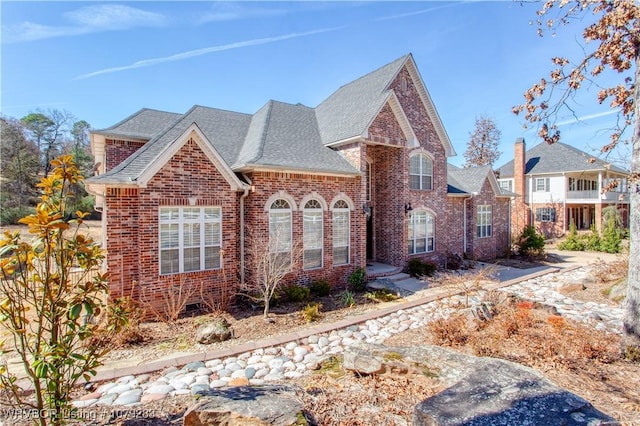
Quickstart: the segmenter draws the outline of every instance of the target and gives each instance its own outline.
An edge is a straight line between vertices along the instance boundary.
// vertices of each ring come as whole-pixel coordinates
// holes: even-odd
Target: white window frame
[[[272,202],[269,208],[269,251],[271,256],[282,257],[288,257],[288,265],[292,266],[292,243],[293,239],[292,222],[292,209],[289,201],[282,198],[278,198]],[[288,218],[287,224],[288,228],[283,231],[279,230],[277,225],[274,226],[276,218]],[[279,239],[274,240],[274,237]]]
[[[319,269],[323,267],[323,253],[324,255],[323,244],[324,240],[323,229],[324,224],[322,203],[315,199],[310,199],[305,204],[302,211],[303,215],[303,270]],[[311,257],[311,253],[317,253],[319,250],[319,263],[310,263],[310,260],[316,258],[316,256]]]
[[[426,253],[435,251],[435,216],[431,213],[425,210],[414,210],[411,214],[408,220],[408,254],[415,254]],[[424,218],[424,221],[417,222],[419,218]],[[424,249],[422,249],[422,244],[420,244],[423,239]]]
[[[513,180],[509,179],[504,179],[498,181],[502,189],[511,192],[513,192]]]
[[[534,192],[549,192],[550,188],[550,179],[548,178],[535,178],[534,187]]]
[[[158,246],[159,254],[158,269],[160,275],[171,275],[183,273],[221,269],[222,229],[222,210],[220,206],[161,206],[158,211],[159,224],[158,229]],[[186,256],[185,251],[192,249],[199,249],[199,267],[191,269],[185,269]],[[163,254],[172,251],[178,251],[178,267],[163,270],[164,263],[162,262]],[[178,234],[177,244],[163,247],[166,242],[165,238],[170,238],[163,233],[164,227],[177,227]],[[208,249],[217,249],[217,260],[214,267],[207,266],[206,262],[207,258],[206,254]],[[213,233],[208,237],[213,237],[213,241],[207,241],[207,227],[213,227]],[[189,234],[188,229],[193,226],[198,228],[198,234]],[[186,240],[189,236],[197,236],[195,243],[189,244]],[[185,213],[198,211],[198,216],[192,219]],[[170,214],[170,210],[174,210],[174,214]],[[206,217],[209,213],[213,217]],[[216,259],[216,255],[211,259]],[[214,211],[207,213],[208,210]]]
[[[557,221],[556,220],[556,209],[552,207],[543,207],[541,208],[537,208],[536,211],[536,218],[537,218],[539,222],[549,223]]]
[[[476,236],[479,238],[487,238],[492,236],[492,205],[479,205],[477,208],[477,227]]]
[[[332,213],[333,248],[334,255],[333,259],[336,266],[350,264],[350,217],[351,211],[348,204],[345,200],[338,200],[333,204]],[[336,262],[335,254],[337,250],[346,250],[346,262]],[[341,227],[336,225],[339,221],[343,221],[346,216],[346,240],[344,237]]]
[[[422,152],[410,155],[409,164],[409,185],[411,190],[433,190],[433,177],[434,161],[430,156]],[[417,160],[417,173],[412,171],[412,164]],[[416,177],[418,178],[417,185],[412,180]],[[425,178],[428,178],[428,184],[425,183]],[[429,168],[431,170],[424,170]]]

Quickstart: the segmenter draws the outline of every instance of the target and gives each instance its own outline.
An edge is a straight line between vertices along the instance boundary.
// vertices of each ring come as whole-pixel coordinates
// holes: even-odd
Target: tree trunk
[[[264,318],[265,320],[268,319],[269,313],[269,305],[270,299],[267,297],[265,297],[264,300]]]
[[[634,98],[635,102],[634,109],[634,128],[632,138],[632,147],[631,170],[634,181],[630,188],[629,210],[630,224],[630,232],[629,236],[630,244],[626,303],[623,322],[624,332],[623,343],[626,348],[634,347],[640,351],[640,174],[640,58],[636,57]]]

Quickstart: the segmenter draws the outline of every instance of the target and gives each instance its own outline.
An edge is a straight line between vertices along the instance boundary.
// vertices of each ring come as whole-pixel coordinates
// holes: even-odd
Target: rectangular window
[[[349,263],[350,235],[350,213],[348,209],[343,210],[333,209],[333,265],[343,265]]]
[[[365,160],[364,165],[365,169],[363,174],[363,178],[365,182],[365,200],[367,201],[371,201],[371,163]]]
[[[408,253],[411,254],[430,252],[434,251],[434,220],[432,215],[426,212],[419,211],[412,214],[408,222]]]
[[[513,181],[509,179],[504,179],[506,180],[499,180],[500,187],[505,190],[508,191],[513,192]]]
[[[269,215],[269,249],[272,259],[272,263],[276,269],[283,268],[290,268],[291,264],[292,235],[291,232],[291,212],[287,209],[271,209]]]
[[[423,190],[432,190],[433,165],[433,161],[427,156],[423,154],[417,154],[410,157],[410,164],[409,179],[410,189]]]
[[[492,236],[492,205],[479,205],[477,212],[477,237],[482,238],[488,237]]]
[[[164,275],[203,270],[218,269],[221,265],[220,253],[222,236],[221,235],[221,207],[160,207],[159,212],[159,228],[160,274]]]
[[[304,250],[303,259],[304,269],[313,269],[322,267],[323,227],[322,210],[306,210],[305,208],[303,215],[303,234]]]
[[[549,178],[536,178],[535,181],[535,189],[534,187],[535,192],[549,192],[550,185]]]
[[[540,222],[555,222],[556,220],[556,209],[554,208],[537,208],[536,211],[536,220]]]

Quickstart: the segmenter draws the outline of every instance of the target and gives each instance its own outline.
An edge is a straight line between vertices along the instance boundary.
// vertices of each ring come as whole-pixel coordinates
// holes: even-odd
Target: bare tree
[[[483,116],[475,118],[475,126],[474,131],[470,133],[470,139],[467,145],[467,148],[463,155],[465,159],[465,163],[464,167],[481,166],[492,166],[497,161],[501,154],[498,149],[501,136],[501,132],[497,127],[493,119]]]
[[[271,300],[282,284],[286,276],[301,265],[303,254],[302,243],[292,240],[290,228],[271,224],[269,232],[260,232],[255,229],[248,229],[247,248],[247,280],[239,285],[239,293],[248,297],[253,300],[264,304],[264,317],[266,321],[269,317],[270,305]]]
[[[627,294],[624,318],[624,343],[627,353],[640,351],[640,101],[640,5],[635,1],[623,0],[571,1],[548,1],[544,2],[537,19],[538,32],[541,36],[547,31],[555,32],[559,27],[575,22],[584,22],[589,12],[593,15],[583,33],[584,44],[583,52],[577,62],[571,62],[568,58],[559,56],[552,58],[553,68],[548,79],[543,78],[524,93],[526,103],[513,107],[514,114],[523,113],[526,122],[539,124],[539,136],[548,143],[555,143],[561,138],[556,122],[560,111],[568,111],[577,119],[577,115],[573,109],[575,96],[582,88],[595,87],[599,89],[596,100],[600,104],[608,102],[610,107],[617,112],[617,119],[611,133],[609,142],[600,149],[605,156],[620,144],[624,131],[632,127],[631,143],[630,200],[630,246]],[[617,76],[617,83],[602,87],[605,77]]]

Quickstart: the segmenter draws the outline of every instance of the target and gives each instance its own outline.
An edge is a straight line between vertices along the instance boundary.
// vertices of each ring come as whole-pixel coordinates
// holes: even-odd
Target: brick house
[[[600,231],[602,227],[603,209],[612,205],[619,211],[624,227],[628,226],[628,207],[629,203],[627,179],[629,175],[627,171],[564,143],[549,144],[542,142],[527,150],[524,138],[517,138],[514,147],[514,159],[498,168],[499,183],[503,189],[517,194],[513,201],[512,210],[512,234],[519,234],[525,225],[533,225],[536,229],[547,237],[555,237],[563,235],[568,231],[571,223],[575,224],[578,230],[588,230],[593,225]],[[607,191],[602,190],[615,182],[614,187]]]
[[[447,158],[456,154],[410,53],[340,88],[315,108],[270,101],[253,115],[197,106],[182,114],[143,109],[111,127],[91,132],[91,144],[97,167],[97,175],[87,179],[87,187],[96,197],[96,204],[102,213],[111,295],[147,293],[158,304],[164,290],[183,281],[199,282],[215,295],[223,283],[250,279],[246,263],[250,234],[269,238],[264,249],[287,259],[296,240],[302,245],[302,261],[286,278],[288,282],[306,283],[323,277],[336,285],[343,285],[350,274],[369,260],[404,268],[411,258],[428,259],[442,264],[449,253],[487,259],[503,253],[509,242],[509,201],[488,169],[457,169],[447,165]]]

